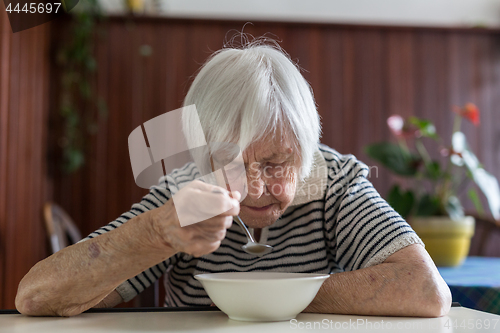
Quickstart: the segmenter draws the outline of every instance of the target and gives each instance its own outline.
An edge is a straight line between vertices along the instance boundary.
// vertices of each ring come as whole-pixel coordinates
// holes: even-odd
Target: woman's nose
[[[265,193],[266,189],[266,183],[263,177],[262,170],[257,166],[252,165],[247,171],[248,194],[252,199],[257,199],[261,197]]]
[[[264,180],[260,177],[249,177],[248,182],[248,195],[253,199],[258,199],[265,193],[266,189],[266,184]]]

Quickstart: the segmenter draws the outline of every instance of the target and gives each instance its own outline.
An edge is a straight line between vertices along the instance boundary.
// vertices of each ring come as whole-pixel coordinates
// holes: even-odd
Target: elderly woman
[[[20,283],[16,301],[17,309],[24,314],[73,316],[93,307],[108,307],[130,300],[163,275],[166,291],[165,306],[211,305],[211,301],[193,276],[199,273],[238,271],[266,271],[332,273],[305,312],[375,315],[418,316],[442,316],[448,312],[451,302],[450,292],[416,234],[404,220],[382,199],[367,179],[369,168],[351,155],[342,155],[329,147],[319,144],[320,124],[311,89],[297,68],[279,48],[254,41],[241,49],[225,48],[215,53],[198,73],[184,101],[185,105],[196,105],[206,142],[234,142],[242,149],[248,187],[246,196],[196,180],[201,176],[195,162],[174,171],[138,203],[114,221],[88,236],[87,240],[62,250],[35,265]],[[237,225],[232,224],[232,216],[238,214],[251,229],[258,241],[275,247],[272,252],[262,257],[244,253],[241,247],[247,240]],[[190,208],[193,214],[206,213],[215,207],[224,213],[187,226],[181,227],[176,211],[182,206]],[[194,118],[185,116],[183,127],[188,141],[197,139],[192,132]]]

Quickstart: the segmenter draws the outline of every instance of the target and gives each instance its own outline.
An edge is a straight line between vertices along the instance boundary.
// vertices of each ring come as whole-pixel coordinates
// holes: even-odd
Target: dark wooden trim
[[[453,26],[448,27],[432,26],[426,26],[373,24],[337,23],[321,22],[281,21],[277,20],[273,21],[253,19],[254,20],[203,18],[185,18],[161,16],[151,16],[143,15],[139,16],[131,15],[111,15],[103,18],[103,21],[130,23],[129,22],[163,24],[169,23],[176,24],[198,24],[202,25],[207,24],[220,24],[239,25],[243,28],[244,23],[252,23],[269,26],[308,28],[328,28],[341,29],[364,30],[385,30],[407,32],[439,32],[483,34],[500,34],[500,28]]]

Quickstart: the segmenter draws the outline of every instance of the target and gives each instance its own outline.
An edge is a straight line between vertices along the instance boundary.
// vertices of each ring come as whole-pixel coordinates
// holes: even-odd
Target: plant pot
[[[125,1],[126,7],[130,13],[135,14],[142,13],[144,10],[144,0],[127,0]]]
[[[412,217],[409,222],[411,226],[424,243],[427,251],[437,266],[458,266],[462,264],[469,252],[470,245],[470,241],[474,233],[475,221],[473,217],[467,216],[459,220],[453,220],[445,216],[433,216],[431,217]]]

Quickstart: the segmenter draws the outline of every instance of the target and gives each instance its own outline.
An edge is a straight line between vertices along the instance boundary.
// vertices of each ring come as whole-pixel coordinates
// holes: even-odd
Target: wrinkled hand
[[[197,257],[216,251],[226,234],[226,230],[232,226],[232,216],[237,215],[240,209],[239,200],[241,196],[239,192],[230,192],[222,188],[195,180],[174,195],[174,200],[170,200],[157,211],[152,220],[153,228],[163,242],[178,252],[183,252]]]

